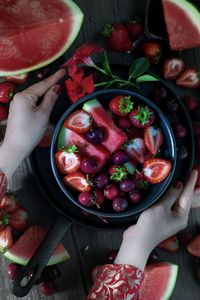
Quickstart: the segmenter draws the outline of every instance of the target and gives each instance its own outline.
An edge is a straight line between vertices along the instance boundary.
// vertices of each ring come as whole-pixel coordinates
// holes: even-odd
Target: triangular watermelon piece
[[[161,263],[156,263],[149,265],[145,268],[144,277],[144,279],[139,290],[138,300],[165,300],[170,299],[170,297],[174,289],[177,277],[178,271],[178,266],[174,264],[166,262],[159,262]]]
[[[47,233],[47,229],[41,226],[37,225],[31,225],[23,234],[9,250],[4,253],[4,256],[10,260],[18,264],[22,265],[26,265],[31,258],[34,254],[43,240]],[[69,254],[63,246],[62,244],[59,244],[54,252],[47,265],[52,265],[60,263],[64,261],[70,257]]]
[[[181,50],[200,46],[200,12],[193,4],[186,0],[162,0],[162,3],[164,11],[164,15],[168,33],[169,37],[170,47],[173,50]]]

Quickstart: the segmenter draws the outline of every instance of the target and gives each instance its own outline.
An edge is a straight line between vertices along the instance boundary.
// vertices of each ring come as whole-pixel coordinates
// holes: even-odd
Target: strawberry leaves
[[[133,61],[133,62],[129,69],[129,81],[131,78],[135,78],[134,79],[144,74],[149,68],[150,64],[148,59],[144,57],[140,57],[142,58],[139,58]]]

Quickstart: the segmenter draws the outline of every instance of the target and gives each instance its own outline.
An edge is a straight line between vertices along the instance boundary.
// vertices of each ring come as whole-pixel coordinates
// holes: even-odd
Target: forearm
[[[17,167],[20,164],[24,157],[23,153],[19,151],[16,150],[18,149],[11,149],[5,145],[4,142],[0,148],[0,170],[4,173],[8,179],[11,178]]]

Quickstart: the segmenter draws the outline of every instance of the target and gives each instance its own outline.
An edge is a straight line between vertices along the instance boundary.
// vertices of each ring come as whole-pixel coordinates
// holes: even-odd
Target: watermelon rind
[[[49,261],[48,260],[47,266],[49,266],[61,263],[70,258],[70,256],[66,249],[65,250],[63,246],[63,251],[57,254],[52,255],[52,256]],[[24,257],[19,255],[15,255],[9,250],[2,254],[9,260],[20,265],[27,265],[27,264],[29,261],[30,260]]]
[[[66,142],[65,141],[67,140],[68,130],[66,127],[62,126],[58,136],[57,147],[59,149],[60,149],[65,146],[66,146]]]
[[[89,112],[95,107],[96,107],[100,106],[100,104],[98,100],[97,99],[94,99],[90,100],[84,103],[83,107],[81,108],[84,110],[88,112]]]
[[[72,12],[73,16],[73,20],[72,31],[65,45],[55,56],[51,57],[51,58],[31,67],[13,71],[0,70],[0,76],[7,76],[23,74],[32,71],[43,67],[51,63],[57,59],[65,53],[72,44],[77,36],[81,28],[83,21],[84,16],[81,10],[77,4],[70,0],[63,0],[64,3],[68,6],[69,6]]]
[[[173,264],[169,263],[169,265],[171,269],[171,276],[167,286],[165,295],[164,295],[162,300],[166,300],[170,299],[170,298],[175,287],[176,282],[178,273],[178,265]]]

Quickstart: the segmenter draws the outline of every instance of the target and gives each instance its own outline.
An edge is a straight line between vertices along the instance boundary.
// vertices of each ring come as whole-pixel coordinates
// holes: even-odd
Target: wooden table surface
[[[61,265],[62,275],[58,282],[59,292],[53,296],[48,298],[52,300],[80,300],[84,299],[91,284],[90,277],[90,272],[95,265],[105,263],[107,254],[110,250],[119,248],[122,237],[122,230],[113,232],[104,230],[85,229],[84,227],[73,225],[68,231],[63,240],[65,246],[71,254],[71,259]],[[70,55],[74,48],[87,41],[96,39],[98,33],[104,24],[120,21],[124,21],[134,16],[144,16],[146,0],[94,0],[76,0],[83,11],[85,15],[84,23],[81,31],[76,41],[67,53]],[[29,161],[27,158],[19,167],[16,172],[10,185],[10,189],[16,192],[21,202],[27,210],[33,222],[40,223],[44,218],[47,225],[52,221],[55,215],[53,210],[45,200],[34,179]],[[160,251],[161,260],[174,262],[179,265],[179,270],[178,279],[171,300],[200,300],[200,285],[193,275],[193,259],[184,249],[176,254],[168,254]],[[10,293],[10,282],[5,274],[7,262],[1,255],[0,260],[1,265],[0,280],[0,300],[10,300],[17,298]],[[182,54],[185,58],[189,66],[195,66],[200,68],[200,49],[186,50]],[[191,212],[189,222],[189,228],[195,233],[197,229],[200,218],[200,210],[196,209]],[[23,299],[30,300],[46,299],[35,286],[30,293],[30,294]],[[196,1],[200,8],[200,0]],[[151,2],[158,2],[161,0],[155,0]],[[188,90],[184,92],[188,95]]]

